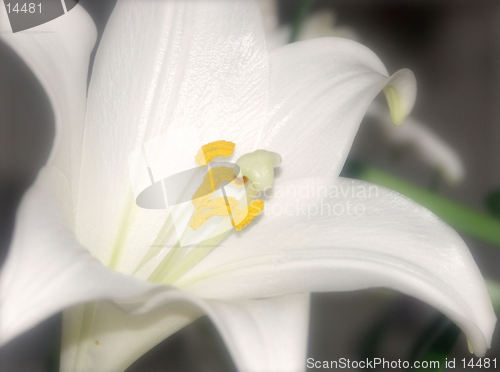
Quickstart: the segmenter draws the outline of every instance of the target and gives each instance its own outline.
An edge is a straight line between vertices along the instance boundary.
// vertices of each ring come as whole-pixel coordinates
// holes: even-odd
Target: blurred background
[[[433,209],[433,200],[425,199],[428,192],[471,208],[493,218],[500,218],[495,191],[500,188],[500,2],[493,0],[378,0],[283,0],[277,3],[264,0],[270,43],[278,45],[294,40],[317,36],[338,35],[357,39],[378,54],[391,72],[406,66],[416,73],[419,90],[413,117],[427,128],[424,136],[417,130],[401,140],[391,135],[382,115],[373,114],[365,118],[343,174],[366,179],[367,169],[373,170],[370,181],[388,185],[386,176],[390,175],[417,186],[424,193],[417,193],[398,184],[400,192],[408,192]],[[334,360],[343,356],[359,361],[362,357],[374,356],[398,359],[426,358],[429,354],[462,357],[469,356],[464,336],[435,310],[416,300],[390,291],[372,290],[356,292],[313,295],[308,356],[320,360]],[[4,258],[8,249],[17,203],[47,157],[53,136],[53,118],[44,93],[20,60],[0,43],[0,216],[0,263]],[[213,327],[206,319],[201,319],[153,349],[129,368],[128,372],[151,371],[232,371],[234,367]],[[0,370],[12,372],[57,371],[57,353],[59,346],[60,316],[56,316],[0,350]],[[458,230],[467,242],[484,276],[492,281],[500,281],[500,244],[466,227]],[[102,31],[114,4],[112,0],[83,2]],[[433,149],[429,136],[443,140],[451,150],[451,161]],[[500,338],[498,329],[488,356],[500,360]],[[459,160],[463,175],[452,159]]]

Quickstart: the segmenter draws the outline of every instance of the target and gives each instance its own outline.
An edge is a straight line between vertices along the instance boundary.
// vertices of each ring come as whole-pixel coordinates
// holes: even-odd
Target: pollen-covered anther
[[[240,203],[236,199],[231,197],[227,198],[221,197],[210,199],[211,195],[209,195],[192,201],[195,208],[195,213],[191,218],[189,226],[194,230],[195,230],[203,226],[211,217],[222,217],[229,216],[233,213],[243,213],[238,204]]]
[[[202,146],[202,147],[195,156],[195,160],[198,165],[202,166],[207,165],[217,157],[228,157],[232,155],[234,151],[235,143],[223,140],[218,140],[220,141],[215,141]]]
[[[229,217],[232,225],[236,231],[240,231],[251,223],[264,210],[264,201],[257,198],[260,193],[272,187],[274,180],[274,168],[280,165],[282,159],[278,154],[263,150],[259,150],[243,155],[237,162],[239,175],[236,174],[234,169],[226,165],[218,166],[216,162],[211,164],[200,186],[193,196],[192,201],[194,211],[189,224],[191,229],[196,230],[203,226],[213,217]],[[218,157],[227,157],[233,154],[235,146],[232,142],[220,140],[202,146],[195,157],[196,162],[201,166],[205,166]],[[223,197],[215,195],[222,186],[224,190],[225,185],[231,185],[237,188],[245,188],[245,193],[237,198],[228,195],[222,190]]]
[[[234,226],[235,230],[240,231],[244,228],[255,218],[262,213],[262,212],[264,208],[264,201],[260,199],[258,199],[253,201],[248,205],[248,209],[246,217],[238,224]]]

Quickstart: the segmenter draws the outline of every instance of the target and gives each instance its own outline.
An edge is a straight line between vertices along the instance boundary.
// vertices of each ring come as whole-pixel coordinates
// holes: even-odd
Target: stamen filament
[[[117,269],[122,253],[130,228],[129,228],[135,218],[136,211],[135,204],[132,202],[126,204],[124,213],[122,214],[122,218],[119,225],[115,238],[110,259],[108,265],[112,269]]]

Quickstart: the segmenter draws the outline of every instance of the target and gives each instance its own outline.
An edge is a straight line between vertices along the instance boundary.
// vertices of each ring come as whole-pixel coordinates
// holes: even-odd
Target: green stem
[[[440,313],[438,313],[435,317],[421,332],[413,346],[409,357],[411,361],[416,361],[421,359],[424,357],[425,351],[429,349],[431,345],[436,339],[438,336],[449,323],[449,321],[447,317]]]
[[[289,42],[292,43],[298,40],[300,34],[301,28],[306,17],[309,13],[315,0],[302,0],[300,4],[297,9],[296,14],[293,21],[292,30],[290,37]]]
[[[394,190],[403,194],[429,209],[453,227],[475,238],[496,246],[500,246],[500,220],[489,216],[474,209],[417,186],[381,170],[371,167],[361,166],[357,165],[355,169],[357,178]]]

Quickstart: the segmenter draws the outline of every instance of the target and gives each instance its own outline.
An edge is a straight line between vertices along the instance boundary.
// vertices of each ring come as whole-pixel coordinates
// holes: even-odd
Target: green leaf
[[[347,166],[344,170],[343,174],[383,186],[398,192],[412,199],[419,204],[426,207],[454,228],[464,233],[488,243],[496,246],[500,246],[500,222],[499,220],[465,205],[453,201],[433,192],[415,185],[398,177],[376,168],[349,162]]]
[[[498,218],[500,218],[500,189],[498,189],[488,194],[485,200],[485,203],[488,210],[492,215]]]

